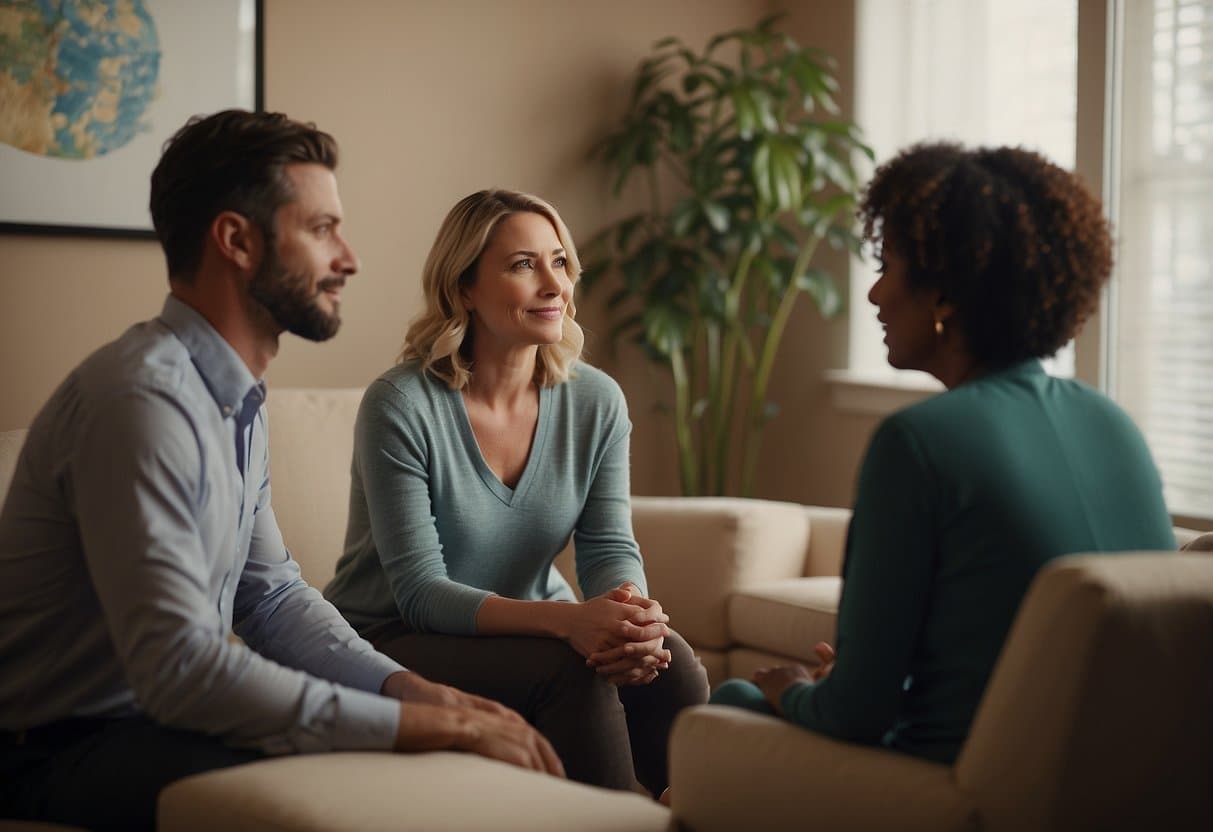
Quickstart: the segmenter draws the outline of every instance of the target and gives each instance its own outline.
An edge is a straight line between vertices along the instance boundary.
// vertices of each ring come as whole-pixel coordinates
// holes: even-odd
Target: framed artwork
[[[0,5],[0,230],[9,232],[134,237],[153,237],[148,206],[149,180],[165,141],[192,116],[234,107],[262,110],[263,0],[7,0]]]

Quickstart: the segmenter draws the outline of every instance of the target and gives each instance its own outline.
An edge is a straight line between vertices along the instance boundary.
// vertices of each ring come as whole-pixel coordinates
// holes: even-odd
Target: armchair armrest
[[[674,816],[680,828],[699,832],[743,829],[918,830],[929,831],[977,829],[977,814],[970,800],[956,787],[952,768],[887,750],[840,742],[777,719],[724,706],[701,706],[684,711],[676,722],[671,740],[670,767]]]

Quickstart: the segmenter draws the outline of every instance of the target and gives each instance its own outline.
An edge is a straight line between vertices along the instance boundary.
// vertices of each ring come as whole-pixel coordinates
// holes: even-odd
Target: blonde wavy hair
[[[511,214],[526,212],[540,214],[551,222],[564,249],[567,275],[575,285],[580,278],[581,268],[571,234],[553,206],[536,196],[503,189],[481,190],[460,200],[445,217],[424,265],[422,278],[426,309],[409,325],[399,362],[420,361],[423,370],[430,372],[458,391],[469,382],[473,369],[465,347],[470,345],[471,319],[461,300],[461,290],[474,284],[477,264],[498,223]],[[583,348],[584,334],[575,320],[576,310],[571,298],[564,316],[562,340],[554,344],[539,345],[534,378],[540,386],[551,387],[568,380]]]

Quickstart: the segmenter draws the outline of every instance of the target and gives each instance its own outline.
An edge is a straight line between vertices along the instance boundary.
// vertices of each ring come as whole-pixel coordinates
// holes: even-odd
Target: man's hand
[[[381,688],[381,693],[403,701],[453,708],[464,708],[486,712],[524,724],[525,720],[515,711],[495,701],[459,690],[450,686],[428,681],[418,673],[407,671],[399,671],[388,676]]]
[[[768,702],[778,715],[784,716],[781,704],[782,696],[790,686],[800,682],[809,682],[813,681],[812,675],[808,669],[802,665],[797,664],[789,666],[759,669],[751,676],[751,681],[761,689]]]
[[[395,751],[416,752],[436,750],[460,750],[563,778],[565,774],[563,766],[551,745],[540,733],[520,719],[511,719],[486,711],[463,707],[451,707],[413,702],[402,702]]]

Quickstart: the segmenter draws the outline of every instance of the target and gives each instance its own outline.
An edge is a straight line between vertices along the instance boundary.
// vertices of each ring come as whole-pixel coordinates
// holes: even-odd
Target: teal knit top
[[[1107,398],[1077,382],[1049,377],[1035,360],[975,380],[890,416],[876,431],[863,463],[849,536],[838,622],[836,663],[831,675],[818,684],[800,683],[786,691],[780,704],[790,719],[812,729],[843,739],[888,745],[916,755],[947,762],[957,756],[1018,607],[1035,573],[1050,560],[1070,552],[1174,549],[1175,542],[1158,474],[1142,436],[1126,414]]]
[[[571,588],[551,563],[572,537],[575,543],[577,579],[586,598],[631,581],[647,593],[640,552],[632,534],[629,491],[629,422],[623,393],[608,375],[586,364],[577,364],[574,379],[540,390],[538,419],[526,467],[514,490],[505,486],[481,457],[460,393],[410,362],[388,369],[365,393],[356,421],[349,518],[344,552],[325,594],[356,628],[401,617],[413,631],[474,635],[478,608],[490,593],[521,600],[575,600]]]

